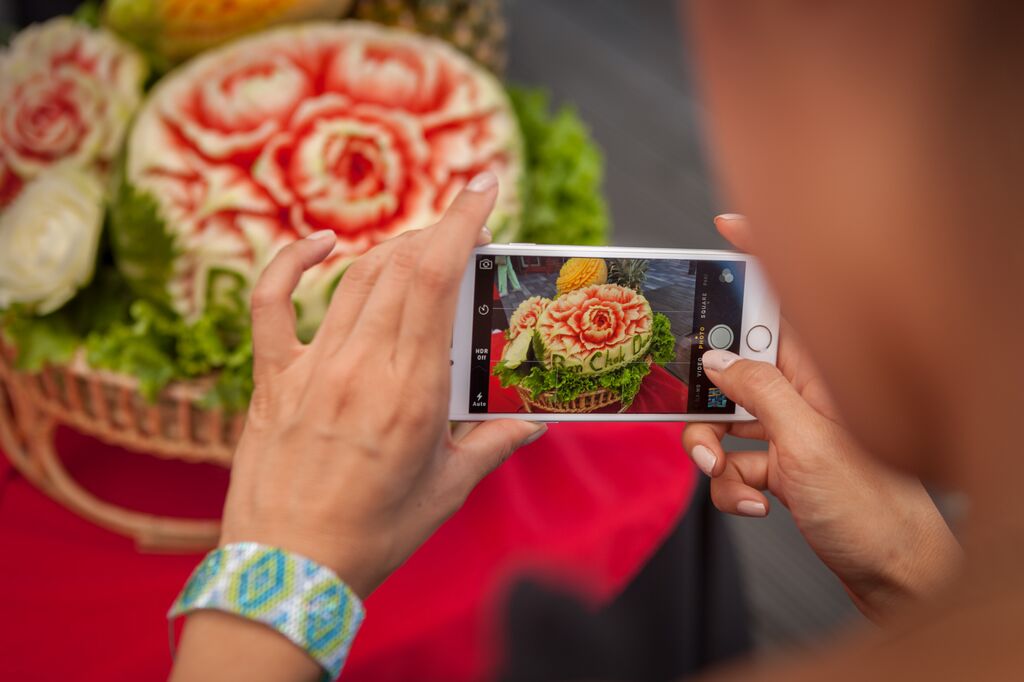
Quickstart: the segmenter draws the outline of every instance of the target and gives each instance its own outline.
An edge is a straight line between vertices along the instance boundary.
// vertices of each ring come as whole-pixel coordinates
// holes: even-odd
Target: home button
[[[770,329],[764,325],[757,325],[750,328],[746,336],[746,344],[753,352],[761,352],[767,349],[772,344],[772,334]]]

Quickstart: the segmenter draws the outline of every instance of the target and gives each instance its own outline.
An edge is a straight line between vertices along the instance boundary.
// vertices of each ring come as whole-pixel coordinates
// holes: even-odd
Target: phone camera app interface
[[[739,351],[745,262],[731,261],[488,255],[476,257],[469,407],[470,413],[628,413],[651,414],[700,413],[735,413],[735,405],[705,377],[700,357],[711,348]]]

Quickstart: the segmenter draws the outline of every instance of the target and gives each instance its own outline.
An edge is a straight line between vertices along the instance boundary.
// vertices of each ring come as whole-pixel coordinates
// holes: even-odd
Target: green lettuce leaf
[[[632,404],[639,391],[643,380],[651,371],[646,362],[633,362],[601,375],[586,375],[561,368],[550,369],[538,362],[535,349],[531,348],[529,361],[512,369],[501,360],[492,371],[499,379],[503,387],[518,386],[529,391],[534,399],[546,391],[554,391],[558,401],[567,402],[586,392],[605,388],[619,394],[623,411]],[[653,317],[651,349],[650,353],[654,362],[663,365],[675,359],[675,340],[669,319],[663,314],[655,313]]]
[[[127,319],[118,321],[107,328],[90,333],[85,340],[86,358],[91,365],[135,376],[140,380],[140,390],[147,399],[153,399],[172,380],[216,376],[215,387],[203,400],[206,406],[219,406],[232,410],[244,410],[251,392],[252,343],[248,316],[243,312],[232,308],[210,307],[195,321],[187,322],[172,310],[155,302],[139,299],[131,304]]]
[[[109,213],[109,232],[111,246],[118,268],[135,291],[142,297],[164,302],[168,301],[166,284],[171,275],[175,257],[177,253],[173,238],[166,228],[156,199],[148,193],[137,189],[122,179],[118,182]]]
[[[526,170],[522,189],[523,211],[519,239],[526,242],[582,245],[607,243],[610,221],[601,186],[603,177],[603,160],[601,152],[576,112],[570,107],[564,107],[554,114],[550,113],[549,97],[543,90],[510,86],[508,91],[523,134]]]
[[[101,25],[102,13],[101,2],[98,0],[85,0],[73,11],[71,15],[75,20],[93,28],[97,28]]]
[[[5,312],[3,330],[8,341],[18,349],[15,365],[18,369],[31,372],[40,371],[46,364],[67,362],[72,358],[81,340],[65,314],[59,310],[44,316],[37,317],[30,314],[23,314],[18,310],[12,309]]]

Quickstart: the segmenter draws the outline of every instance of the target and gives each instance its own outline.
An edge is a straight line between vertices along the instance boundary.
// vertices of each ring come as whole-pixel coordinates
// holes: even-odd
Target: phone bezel
[[[507,418],[549,422],[624,421],[720,421],[724,422],[747,421],[755,418],[739,405],[733,414],[681,413],[646,414],[476,413],[468,412],[470,357],[472,342],[473,304],[475,281],[475,266],[478,255],[626,258],[665,258],[681,260],[732,260],[746,262],[740,352],[741,357],[776,364],[779,336],[779,307],[764,276],[760,263],[751,256],[735,251],[628,247],[569,246],[521,244],[504,244],[479,247],[474,250],[461,282],[453,332],[451,360],[451,386],[449,410],[450,419],[454,421],[482,421]],[[745,342],[748,331],[755,325],[767,325],[773,338],[768,348],[760,352],[751,350]]]

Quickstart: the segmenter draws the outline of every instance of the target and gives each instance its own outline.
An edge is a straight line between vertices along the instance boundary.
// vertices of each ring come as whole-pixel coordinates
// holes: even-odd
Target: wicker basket
[[[558,401],[555,391],[546,391],[539,394],[536,398],[532,397],[532,392],[519,386],[515,386],[517,391],[524,404],[526,411],[531,413],[535,411],[558,413],[568,413],[579,414],[592,412],[620,402],[619,394],[604,388],[583,393],[571,401]],[[652,357],[648,356],[644,359],[649,367],[652,362]]]
[[[153,551],[195,551],[215,546],[219,535],[219,521],[164,517],[131,510],[100,500],[76,483],[63,466],[54,446],[55,427],[63,423],[89,436],[137,452],[167,458],[230,465],[232,453],[244,423],[244,415],[200,408],[199,403],[210,383],[201,381],[173,384],[163,391],[156,403],[149,403],[139,394],[137,381],[124,375],[90,369],[80,355],[68,365],[52,366],[37,374],[14,370],[15,349],[0,341],[0,444],[16,468],[39,488],[74,512],[108,529],[134,538],[140,548]]]

